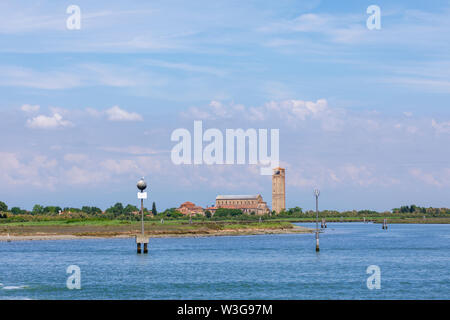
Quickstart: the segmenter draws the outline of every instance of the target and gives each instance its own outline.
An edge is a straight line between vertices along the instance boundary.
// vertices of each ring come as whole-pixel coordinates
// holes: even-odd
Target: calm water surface
[[[134,239],[112,239],[0,242],[0,299],[450,299],[450,225],[421,225],[405,224],[391,225],[388,231],[382,230],[380,224],[346,223],[328,223],[328,227],[320,238],[321,252],[316,254],[313,234],[183,238],[165,238],[151,239],[149,255],[136,255]],[[66,268],[73,263],[81,268],[81,290],[67,290],[66,285]],[[367,276],[366,269],[369,265],[378,265],[381,269],[381,290],[369,290],[366,285]],[[302,226],[314,227],[314,224],[298,224]]]

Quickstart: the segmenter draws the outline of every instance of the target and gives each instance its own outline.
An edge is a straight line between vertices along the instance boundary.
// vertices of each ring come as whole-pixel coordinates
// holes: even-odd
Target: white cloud
[[[81,78],[75,73],[55,71],[50,71],[42,72],[23,67],[9,66],[0,66],[0,86],[12,86],[27,87],[50,90],[55,89],[65,89],[77,87],[81,85]]]
[[[328,102],[324,99],[320,99],[315,102],[311,101],[295,100],[287,100],[279,102],[269,102],[265,107],[267,113],[274,114],[274,113],[282,117],[287,117],[292,120],[300,120],[304,121],[308,117],[316,117],[319,115],[324,113],[328,108]]]
[[[103,183],[110,180],[110,176],[108,174],[97,169],[90,169],[82,168],[75,166],[65,172],[66,184],[73,185],[84,185],[89,186],[98,185],[99,183]]]
[[[241,119],[254,122],[269,121],[274,125],[274,121],[282,121],[284,127],[285,123],[294,128],[301,126],[303,122],[310,120],[319,121],[319,126],[323,131],[334,132],[340,131],[344,128],[345,124],[350,122],[344,109],[330,108],[326,99],[319,99],[316,101],[310,101],[290,99],[292,100],[271,101],[261,106],[251,107],[246,107],[241,104],[230,104],[226,105],[218,101],[211,101],[208,107],[199,108],[195,107],[190,108],[187,112],[181,112],[180,115],[186,118],[200,120]],[[372,128],[377,124],[369,122],[367,128]]]
[[[138,146],[130,146],[126,147],[101,147],[100,149],[108,152],[121,153],[135,155],[152,155],[161,153],[164,151],[159,151],[149,148]]]
[[[40,107],[39,105],[35,105],[25,104],[21,106],[21,110],[27,113],[33,113],[39,111]]]
[[[223,76],[227,73],[219,69],[213,67],[193,65],[192,64],[168,62],[159,60],[150,59],[145,61],[147,65],[165,68],[181,70],[183,71],[190,72],[203,73],[215,75],[219,76]]]
[[[142,116],[134,112],[128,112],[122,109],[117,106],[113,106],[112,108],[108,109],[105,111],[108,117],[108,120],[113,121],[141,121],[143,120]]]
[[[88,156],[84,154],[71,153],[69,154],[65,154],[64,156],[64,160],[68,162],[81,163],[87,161],[88,157]]]
[[[73,124],[69,121],[65,120],[64,121],[62,117],[59,113],[55,113],[51,116],[40,115],[33,118],[27,120],[27,126],[31,128],[38,129],[54,129],[56,128],[72,126]]]
[[[437,133],[450,133],[450,121],[444,122],[439,123],[433,119],[432,120],[432,124],[431,122],[432,127],[436,130]]]
[[[121,174],[133,172],[136,172],[140,169],[134,160],[126,159],[121,159],[117,160],[111,159],[107,159],[109,160],[102,161],[100,165],[101,165],[102,168],[107,170],[115,174]]]
[[[120,87],[133,87],[144,86],[150,83],[153,85],[160,85],[165,83],[160,79],[156,80],[151,78],[148,74],[133,68],[125,67],[120,67],[116,65],[109,65],[94,63],[85,63],[83,64],[65,66],[64,69],[48,69],[43,71],[19,66],[9,65],[0,65],[0,86],[13,86],[33,88],[48,90],[60,90],[80,87],[97,86]]]
[[[301,33],[314,33],[319,34],[325,37],[325,39],[338,43],[351,43],[358,42],[364,39],[364,35],[368,32],[364,22],[364,16],[358,15],[346,14],[338,15],[305,13],[292,20],[287,20],[273,23],[259,29],[259,31],[278,34]],[[279,45],[284,46],[290,44],[288,39],[288,42],[279,41]],[[276,46],[272,41],[271,46]],[[292,44],[299,44],[294,42]]]
[[[0,185],[10,188],[12,186],[20,186],[24,185],[38,187],[44,187],[52,190],[56,182],[58,173],[57,168],[58,162],[54,159],[49,159],[45,156],[39,155],[28,156],[26,161],[22,160],[19,154],[8,152],[0,152]]]
[[[419,180],[427,184],[437,186],[439,187],[442,186],[442,183],[435,178],[432,173],[426,173],[421,170],[417,168],[414,168],[409,171],[411,175],[418,179]]]

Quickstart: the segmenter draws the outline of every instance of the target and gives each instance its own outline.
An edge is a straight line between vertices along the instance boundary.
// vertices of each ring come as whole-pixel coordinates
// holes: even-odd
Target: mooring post
[[[139,193],[138,191],[138,197],[141,201],[141,234],[136,236],[137,249],[137,253],[140,254],[141,252],[141,244],[144,244],[144,253],[148,253],[148,247],[147,245],[149,240],[145,237],[144,226],[144,211],[143,200],[148,198],[147,197],[147,192],[144,192],[145,188],[146,190],[147,185],[143,178],[138,181],[137,186],[140,191]]]
[[[382,229],[383,229],[387,230],[388,228],[387,220],[386,217],[383,221],[383,224]]]
[[[327,228],[327,223],[325,218],[324,221],[324,227]]]
[[[320,194],[320,192],[317,188],[314,192],[316,199],[316,252],[318,252],[320,251],[319,246],[319,237],[318,220],[318,198]]]

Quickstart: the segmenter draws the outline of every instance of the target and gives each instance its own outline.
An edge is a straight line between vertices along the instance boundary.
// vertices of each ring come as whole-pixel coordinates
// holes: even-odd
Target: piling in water
[[[141,252],[141,243],[137,243],[137,253],[140,254]]]

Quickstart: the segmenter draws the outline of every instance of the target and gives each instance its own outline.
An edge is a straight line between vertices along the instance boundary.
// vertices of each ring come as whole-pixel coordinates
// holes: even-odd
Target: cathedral
[[[269,214],[271,210],[263,200],[262,196],[258,194],[259,195],[217,195],[215,206],[206,209],[214,213],[217,208],[238,209],[242,210],[243,213],[260,215]],[[278,167],[273,170],[272,181],[272,212],[279,213],[286,209],[285,194],[285,169]]]
[[[254,195],[217,195],[215,205],[204,209],[189,202],[183,203],[178,210],[181,213],[186,215],[197,214],[203,214],[204,210],[209,210],[213,215],[218,208],[233,209],[237,209],[242,210],[243,213],[248,214],[262,215],[269,214],[273,211],[279,213],[286,209],[285,184],[285,169],[278,167],[273,170],[272,179],[272,211],[268,206],[260,194]]]

